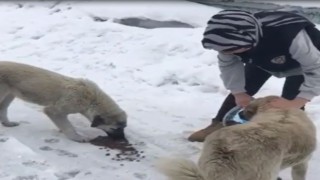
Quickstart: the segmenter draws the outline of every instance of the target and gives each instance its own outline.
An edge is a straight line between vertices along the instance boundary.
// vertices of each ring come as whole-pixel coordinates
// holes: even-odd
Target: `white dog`
[[[7,115],[7,108],[13,100],[16,97],[29,102],[44,106],[44,112],[63,133],[70,139],[79,142],[84,142],[89,140],[89,139],[78,134],[75,129],[67,118],[68,114],[79,113],[85,116],[91,123],[91,127],[102,129],[104,131],[110,136],[117,138],[124,138],[124,129],[127,123],[127,115],[116,103],[93,82],[88,80],[68,77],[54,72],[28,65],[17,63],[0,61],[0,122],[5,126],[9,127],[18,125],[18,123],[9,121]]]

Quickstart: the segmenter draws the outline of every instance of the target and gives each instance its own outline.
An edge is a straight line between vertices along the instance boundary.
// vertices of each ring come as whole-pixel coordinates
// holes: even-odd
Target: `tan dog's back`
[[[315,150],[316,146],[316,128],[305,112],[299,109],[291,109],[285,110],[275,109],[271,109],[267,111],[259,114],[253,118],[253,122],[257,123],[259,125],[264,129],[269,129],[270,133],[274,133],[280,136],[281,140],[278,142],[286,141],[281,145],[287,145],[283,148],[285,156],[283,157],[281,169],[289,167],[302,161],[309,157],[311,153]],[[275,122],[277,123],[270,123]]]

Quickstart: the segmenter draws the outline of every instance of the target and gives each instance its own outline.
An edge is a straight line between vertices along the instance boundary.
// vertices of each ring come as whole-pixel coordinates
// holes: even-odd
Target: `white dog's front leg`
[[[10,127],[18,126],[20,124],[17,122],[13,122],[8,120],[7,113],[8,106],[9,106],[12,101],[13,101],[14,97],[12,94],[8,94],[7,96],[3,97],[2,101],[0,103],[0,122],[1,122],[3,126]]]
[[[308,167],[308,162],[306,161],[301,163],[300,163],[292,167],[292,173],[291,171],[292,177],[292,179],[295,180],[305,180],[306,178],[307,171]]]
[[[84,137],[78,134],[73,126],[70,122],[67,117],[67,115],[59,113],[60,112],[54,109],[55,108],[48,107],[44,109],[44,111],[45,113],[62,132],[63,133],[70,139],[77,142],[88,142],[90,139],[86,137]]]

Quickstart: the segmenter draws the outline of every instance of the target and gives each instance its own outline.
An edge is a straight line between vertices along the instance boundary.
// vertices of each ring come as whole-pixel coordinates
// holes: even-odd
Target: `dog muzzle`
[[[117,128],[119,129],[115,129],[110,132],[107,132],[106,130],[107,135],[112,138],[115,139],[125,139],[125,137],[124,128]]]

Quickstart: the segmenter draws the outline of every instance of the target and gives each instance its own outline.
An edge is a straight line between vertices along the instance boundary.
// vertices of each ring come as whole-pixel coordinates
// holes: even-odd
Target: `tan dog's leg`
[[[13,100],[14,99],[14,95],[10,94],[9,94],[5,96],[0,103],[0,122],[1,122],[3,126],[10,127],[18,126],[20,124],[17,122],[10,122],[7,116],[7,111],[8,107]]]
[[[292,179],[295,180],[305,180],[306,178],[307,171],[308,167],[308,160],[305,161],[296,165],[292,167],[291,176],[292,174]]]
[[[85,142],[89,141],[89,139],[78,134],[73,126],[68,119],[66,114],[61,113],[56,109],[52,107],[46,107],[44,110],[45,113],[53,122],[61,131],[64,134],[70,139],[77,142]]]

